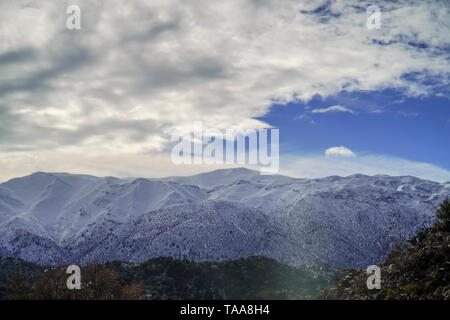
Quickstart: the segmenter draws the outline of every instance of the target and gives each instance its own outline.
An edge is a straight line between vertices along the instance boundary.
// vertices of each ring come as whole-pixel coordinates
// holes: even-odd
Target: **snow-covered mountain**
[[[100,178],[91,176],[40,172],[0,184],[0,255],[15,257],[42,264],[102,262],[116,260],[139,262],[158,256],[168,256],[198,260],[222,260],[262,254],[288,264],[305,264],[326,263],[338,266],[361,267],[382,261],[386,253],[398,240],[411,238],[419,229],[432,225],[439,202],[450,196],[450,183],[438,183],[411,177],[372,176],[354,175],[347,177],[334,176],[322,179],[298,179],[282,176],[265,176],[256,171],[240,168],[220,170],[188,177],[171,177],[163,179],[121,179],[110,177]]]

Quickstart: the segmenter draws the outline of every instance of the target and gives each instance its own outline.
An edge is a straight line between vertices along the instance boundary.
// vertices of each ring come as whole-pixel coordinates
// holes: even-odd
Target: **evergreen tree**
[[[435,225],[438,230],[445,232],[450,232],[450,203],[449,199],[445,199],[441,204],[440,208],[437,213],[437,217],[438,219]]]

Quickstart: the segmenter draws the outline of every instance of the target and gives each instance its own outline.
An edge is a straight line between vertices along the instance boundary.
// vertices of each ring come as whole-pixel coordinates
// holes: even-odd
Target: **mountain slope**
[[[396,241],[410,238],[422,229],[432,225],[436,208],[443,199],[450,196],[450,184],[442,184],[410,177],[370,176],[358,175],[317,179],[297,179],[281,176],[264,176],[255,171],[241,168],[215,171],[191,177],[174,177],[163,179],[137,179],[99,178],[90,176],[40,172],[26,177],[14,179],[0,185],[0,254],[42,264],[83,263],[94,261],[141,261],[160,256],[182,257],[199,261],[231,259],[254,255],[264,255],[292,265],[307,264],[327,264],[344,267],[363,267],[383,260]]]
[[[365,271],[353,270],[339,280],[336,286],[328,289],[318,297],[322,299],[407,299],[417,300],[419,299],[450,300],[450,201],[444,201],[438,212],[438,220],[432,227],[422,231],[410,240],[408,246],[400,246],[391,252],[384,263],[380,265],[381,288],[369,290],[366,284],[368,276]]]

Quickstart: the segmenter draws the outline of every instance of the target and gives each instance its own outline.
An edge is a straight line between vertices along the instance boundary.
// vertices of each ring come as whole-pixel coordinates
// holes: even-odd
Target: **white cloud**
[[[373,175],[382,174],[396,176],[407,175],[440,182],[446,182],[450,181],[450,171],[432,164],[381,155],[361,155],[357,157],[345,158],[332,158],[324,156],[288,156],[284,157],[282,163],[281,174],[297,177],[310,178],[320,178],[333,175],[346,176],[354,174],[360,174]]]
[[[349,149],[343,146],[338,146],[329,148],[325,151],[325,155],[328,156],[332,156],[351,157],[355,157],[356,155]]]
[[[171,131],[192,126],[192,121],[201,120],[209,127],[246,129],[268,125],[253,118],[265,115],[274,100],[283,103],[298,99],[307,101],[316,94],[326,96],[344,90],[376,90],[389,87],[406,88],[408,94],[425,94],[433,90],[423,76],[413,83],[401,75],[414,72],[426,72],[427,76],[444,77],[450,72],[450,60],[437,49],[450,45],[450,35],[441,28],[448,20],[448,10],[442,10],[445,3],[436,1],[421,1],[379,2],[382,12],[382,29],[368,30],[366,25],[368,1],[272,1],[234,0],[215,4],[207,0],[191,2],[173,0],[125,1],[115,4],[90,0],[76,1],[82,10],[82,30],[65,30],[66,9],[73,1],[38,1],[20,0],[0,3],[0,28],[2,36],[0,47],[0,63],[4,62],[0,76],[0,101],[7,115],[1,120],[9,138],[0,141],[3,150],[78,147],[80,153],[91,146],[98,153],[109,152],[108,143],[123,151],[137,151],[160,150],[160,142],[156,145],[150,143],[157,135],[162,143],[167,143]],[[429,49],[419,49],[409,43],[426,43]],[[322,12],[311,13],[320,6],[327,8]]]
[[[65,30],[66,9],[73,1],[0,1],[0,141],[1,155],[5,157],[22,154],[19,159],[38,159],[47,151],[63,160],[68,152],[84,159],[88,153],[94,165],[101,166],[100,157],[116,157],[117,168],[122,167],[119,155],[144,155],[150,152],[166,153],[170,135],[176,129],[192,128],[194,121],[201,120],[206,127],[246,129],[267,126],[265,122],[254,119],[267,113],[274,101],[285,103],[298,99],[307,101],[315,95],[327,96],[343,90],[380,90],[386,88],[402,88],[407,95],[429,94],[437,83],[445,88],[450,70],[450,59],[441,49],[450,46],[450,33],[441,30],[450,18],[444,1],[377,1],[382,9],[382,28],[368,31],[366,25],[368,1],[277,1],[231,0],[226,2],[166,0],[142,0],[114,2],[87,0],[75,1],[81,8],[82,30]],[[426,74],[412,81],[403,74]],[[326,5],[324,12],[313,13],[314,9]],[[439,77],[441,81],[426,81],[428,77]],[[425,43],[427,48],[418,48],[414,43]],[[44,162],[39,162],[44,171],[47,167]]]
[[[335,105],[333,106],[332,106],[325,108],[312,109],[311,113],[319,113],[336,112],[346,112],[354,114],[355,112],[352,110],[344,106],[339,105]]]
[[[403,111],[399,111],[398,114],[403,117],[418,117],[420,114],[417,112],[411,112]]]

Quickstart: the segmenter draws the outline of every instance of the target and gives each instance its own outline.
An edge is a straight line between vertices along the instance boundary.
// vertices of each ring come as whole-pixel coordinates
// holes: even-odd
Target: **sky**
[[[374,11],[366,12],[372,1],[233,0],[220,2],[159,0],[145,1],[43,1],[19,0],[0,2],[0,182],[37,171],[82,173],[98,175],[155,177],[192,174],[225,167],[221,165],[176,165],[171,162],[171,134],[177,130],[190,131],[196,121],[201,121],[205,127],[243,131],[249,129],[278,128],[280,135],[280,173],[297,177],[317,178],[332,175],[367,174],[412,175],[437,181],[450,181],[450,95],[449,84],[450,62],[450,3],[444,0],[414,1],[378,1],[380,28],[369,28],[367,23]],[[73,4],[80,8],[81,29],[67,29],[67,8]]]

